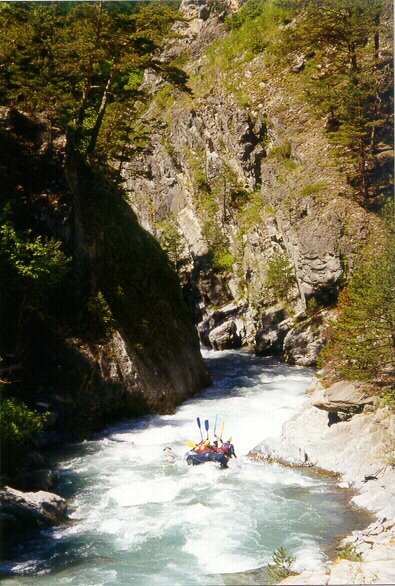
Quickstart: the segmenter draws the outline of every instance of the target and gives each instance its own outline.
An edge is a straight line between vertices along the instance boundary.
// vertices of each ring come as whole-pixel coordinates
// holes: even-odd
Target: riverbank
[[[395,492],[394,445],[395,417],[389,408],[380,406],[363,393],[363,388],[347,383],[339,383],[325,390],[318,381],[310,391],[310,400],[299,412],[284,424],[280,438],[268,438],[249,453],[252,458],[278,462],[295,467],[316,467],[338,474],[340,488],[352,488],[356,493],[350,501],[353,506],[365,508],[375,515],[376,521],[361,531],[354,531],[339,544],[339,557],[329,561],[320,571],[306,571],[286,579],[281,584],[368,584],[372,583],[395,584]]]

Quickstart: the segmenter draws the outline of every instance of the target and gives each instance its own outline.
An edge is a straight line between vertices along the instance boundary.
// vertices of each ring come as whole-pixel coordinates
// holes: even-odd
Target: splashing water
[[[345,531],[360,526],[359,517],[347,507],[346,498],[336,487],[334,480],[277,465],[250,461],[245,454],[266,437],[280,434],[283,422],[297,412],[306,400],[304,392],[313,377],[310,369],[288,366],[244,352],[204,352],[213,376],[213,385],[202,394],[183,404],[174,415],[145,417],[126,422],[107,430],[92,441],[83,442],[61,462],[62,493],[71,497],[73,525],[43,532],[26,543],[16,562],[9,562],[2,568],[15,577],[4,579],[4,584],[26,584],[96,586],[111,584],[122,586],[225,584],[229,573],[250,571],[271,561],[272,552],[281,545],[296,557],[295,569],[315,569],[323,563],[325,547]],[[204,435],[203,420],[210,419],[210,437],[218,413],[217,435],[225,421],[224,439],[231,435],[239,459],[231,460],[229,470],[222,470],[214,462],[189,468],[185,463],[186,441],[200,439],[195,417],[200,416]],[[163,448],[170,446],[177,458],[166,458]],[[250,575],[248,583],[255,583]]]

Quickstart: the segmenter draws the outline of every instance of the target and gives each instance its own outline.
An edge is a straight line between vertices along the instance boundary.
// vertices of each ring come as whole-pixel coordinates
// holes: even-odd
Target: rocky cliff
[[[358,202],[349,180],[347,164],[339,164],[338,149],[328,135],[328,118],[315,112],[304,97],[306,77],[300,77],[309,56],[292,56],[296,61],[278,60],[263,49],[251,58],[227,42],[227,17],[240,8],[237,3],[212,4],[188,0],[180,5],[188,21],[177,26],[180,37],[167,49],[189,73],[190,94],[171,88],[151,73],[146,76],[145,86],[152,94],[152,103],[142,118],[151,135],[146,149],[123,169],[129,201],[143,225],[163,243],[176,261],[185,294],[194,310],[203,342],[217,348],[253,345],[260,354],[278,354],[292,363],[314,365],[325,338],[325,324],[336,301],[346,271],[352,267],[357,254],[375,220],[375,216]],[[270,25],[279,33],[285,25],[278,22]],[[165,238],[172,228],[179,238]]]
[[[66,154],[64,137],[41,120],[34,120],[4,107],[1,114],[1,169],[3,177],[2,214],[6,223],[11,222],[27,252],[34,243],[48,242],[51,237],[60,242],[69,260],[66,274],[59,286],[45,289],[38,288],[39,278],[28,280],[29,275],[20,275],[19,265],[34,267],[34,257],[19,258],[17,247],[1,258],[7,279],[2,279],[2,379],[6,396],[17,396],[31,407],[51,411],[53,429],[85,434],[114,419],[155,412],[170,412],[186,398],[194,394],[210,381],[200,353],[198,339],[189,310],[183,302],[177,276],[154,238],[142,228],[119,190],[98,171],[92,170],[70,146]]]

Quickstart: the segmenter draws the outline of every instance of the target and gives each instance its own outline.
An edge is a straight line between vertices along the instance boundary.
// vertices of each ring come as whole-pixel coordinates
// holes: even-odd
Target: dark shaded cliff
[[[53,429],[81,434],[99,429],[106,423],[120,418],[155,412],[170,413],[178,404],[208,384],[209,378],[200,354],[198,339],[189,311],[183,301],[178,279],[165,254],[152,236],[140,227],[134,214],[124,200],[123,192],[90,167],[70,148],[65,153],[65,140],[61,134],[48,128],[44,121],[28,118],[12,110],[3,108],[1,112],[1,125],[2,223],[13,227],[25,242],[58,240],[69,260],[65,274],[56,286],[39,288],[36,282],[21,277],[17,272],[6,251],[2,253],[1,314],[1,345],[3,396],[21,398],[29,407],[51,411]]]

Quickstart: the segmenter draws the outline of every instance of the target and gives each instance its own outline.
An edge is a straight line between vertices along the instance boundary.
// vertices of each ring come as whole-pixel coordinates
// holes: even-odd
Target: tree
[[[173,213],[164,221],[158,224],[158,228],[162,231],[159,237],[159,241],[162,247],[167,253],[170,260],[174,266],[177,273],[180,268],[182,261],[183,248],[182,237],[180,233],[176,217]]]
[[[388,0],[287,0],[279,0],[280,4],[292,9],[295,17],[294,24],[285,30],[281,39],[282,51],[293,60],[296,53],[309,55],[309,67],[305,80],[306,94],[320,115],[328,115],[328,129],[332,141],[341,147],[340,159],[348,162],[350,183],[357,189],[364,204],[373,207],[382,206],[391,191],[392,167],[390,157],[382,156],[392,143],[392,68],[387,56],[380,53],[381,31],[385,21],[382,16],[391,8]]]
[[[1,442],[1,459],[3,472],[10,468],[18,465],[20,460],[31,446],[35,435],[43,430],[49,419],[49,413],[45,413],[41,414],[36,411],[30,409],[23,403],[14,399],[2,397],[0,395],[0,420]]]
[[[128,104],[130,114],[132,103],[143,95],[134,81],[141,78],[145,70],[152,69],[165,80],[186,89],[187,75],[169,60],[160,57],[167,38],[172,35],[171,26],[181,15],[166,2],[139,6],[131,2],[106,2],[100,0],[95,2],[61,3],[7,3],[0,13],[0,53],[3,63],[0,73],[0,98],[2,102],[43,114],[68,131],[69,140],[88,158],[93,158],[108,107],[112,103]]]
[[[270,584],[276,584],[294,573],[291,568],[296,558],[292,556],[289,556],[285,548],[281,546],[276,550],[275,550],[272,556],[273,564],[268,564],[267,569],[268,574],[270,579]]]
[[[293,265],[292,264],[290,258],[286,252],[278,251],[273,256],[268,263],[267,272],[265,282],[265,287],[271,291],[274,299],[277,301],[286,301],[289,299],[292,288],[296,282]]]
[[[42,236],[33,237],[31,231],[19,232],[9,222],[0,226],[0,266],[3,277],[7,281],[7,286],[14,296],[14,305],[17,309],[15,328],[15,346],[12,350],[16,359],[20,359],[24,350],[22,343],[24,329],[33,311],[41,311],[45,305],[45,299],[49,291],[60,284],[67,272],[70,259],[63,253],[61,243],[53,239],[43,239]]]
[[[394,382],[395,360],[395,239],[391,234],[383,242],[375,240],[366,248],[348,285],[340,295],[338,310],[338,319],[330,327],[328,344],[322,355],[321,362],[329,374],[333,373],[350,379]]]

